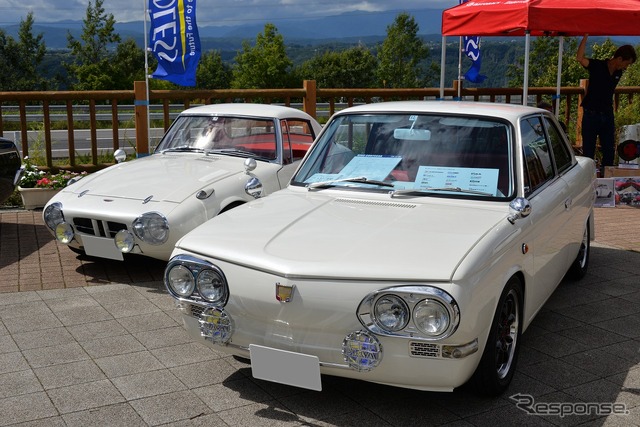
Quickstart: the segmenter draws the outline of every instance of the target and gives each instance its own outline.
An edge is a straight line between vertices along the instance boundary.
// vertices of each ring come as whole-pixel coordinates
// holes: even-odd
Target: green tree
[[[107,14],[102,6],[105,0],[96,0],[94,5],[90,0],[86,10],[86,15],[83,21],[83,31],[78,41],[69,32],[67,38],[73,61],[65,66],[72,81],[72,87],[76,90],[99,90],[112,89],[114,84],[112,76],[113,68],[113,52],[108,49],[121,41],[120,36],[114,30],[115,20],[113,14]]]
[[[34,37],[33,30],[33,13],[29,12],[26,19],[20,22],[17,41],[0,30],[0,89],[10,91],[46,90],[48,81],[42,75],[41,65],[46,52],[46,48],[42,33]]]
[[[204,52],[201,56],[196,73],[197,88],[202,89],[226,89],[230,87],[231,77],[231,68],[223,62],[220,52],[215,50]]]
[[[536,37],[532,41],[529,62],[529,87],[555,87],[557,84],[557,78],[559,47],[559,39],[556,37]],[[578,41],[574,38],[565,38],[563,44],[562,68],[561,73],[561,86],[577,86],[583,74],[583,68],[575,59]],[[507,74],[510,78],[509,87],[522,87],[524,80],[524,57],[519,57],[516,65],[512,64],[508,65]]]
[[[374,87],[376,82],[375,73],[377,65],[377,60],[370,50],[363,46],[357,46],[338,52],[328,51],[305,62],[296,70],[296,74],[302,79],[315,80],[318,87],[329,88],[365,88]]]
[[[248,41],[242,41],[243,50],[236,55],[235,60],[236,65],[233,69],[231,87],[236,88],[265,89],[270,88],[285,88],[290,85],[292,62],[287,55],[283,37],[272,23],[267,23],[264,28],[264,32],[257,35],[255,45],[251,46]]]
[[[115,53],[113,56],[114,60],[109,65],[111,69],[111,85],[110,89],[117,90],[128,90],[132,88],[134,81],[141,81],[145,80],[145,52],[138,46],[133,38],[129,38],[117,45]]]
[[[394,23],[387,27],[387,35],[380,48],[378,54],[379,65],[377,71],[378,83],[384,87],[402,88],[423,87],[430,81],[424,65],[430,53],[428,48],[417,35],[419,27],[412,16],[403,12],[396,17]]]

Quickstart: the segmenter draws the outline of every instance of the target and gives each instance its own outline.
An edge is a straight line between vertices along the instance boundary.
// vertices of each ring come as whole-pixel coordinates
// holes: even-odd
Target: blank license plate
[[[252,344],[249,346],[253,378],[261,379],[269,381],[318,391],[322,390],[320,371],[319,357],[281,350],[271,348]]]
[[[81,237],[85,253],[90,256],[112,259],[122,261],[123,257],[122,253],[115,245],[113,239],[102,238],[93,236],[83,235]]]

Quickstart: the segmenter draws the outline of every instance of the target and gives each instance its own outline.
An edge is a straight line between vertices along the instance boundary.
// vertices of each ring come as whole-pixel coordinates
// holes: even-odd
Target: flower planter
[[[50,199],[56,194],[60,191],[60,189],[44,188],[26,188],[18,187],[19,192],[21,196],[25,209],[34,210],[32,209],[43,208]]]

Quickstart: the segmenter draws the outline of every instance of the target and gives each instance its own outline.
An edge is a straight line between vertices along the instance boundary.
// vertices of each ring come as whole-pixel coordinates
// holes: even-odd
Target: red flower
[[[51,180],[46,177],[43,177],[36,182],[36,187],[47,187],[51,185]]]

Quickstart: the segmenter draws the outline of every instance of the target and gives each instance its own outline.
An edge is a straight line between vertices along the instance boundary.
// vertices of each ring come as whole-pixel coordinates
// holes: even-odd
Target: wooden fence
[[[135,82],[133,90],[113,91],[0,92],[0,137],[12,131],[23,155],[28,157],[30,148],[28,134],[30,130],[38,130],[47,167],[55,169],[52,152],[52,129],[66,130],[67,167],[76,170],[94,170],[106,166],[99,162],[98,145],[98,130],[105,127],[110,131],[113,151],[121,146],[120,131],[122,127],[120,110],[125,106],[133,108],[131,128],[135,131],[135,149],[138,156],[149,154],[149,135],[148,108],[159,112],[152,121],[155,126],[166,130],[178,112],[193,105],[227,102],[243,102],[274,103],[298,107],[315,117],[328,117],[343,107],[364,103],[394,100],[434,100],[440,98],[440,88],[382,89],[325,89],[316,87],[315,81],[305,81],[302,88],[256,90],[250,89],[196,90],[154,90],[149,92],[148,99],[144,82]],[[455,99],[522,104],[522,88],[463,88],[455,81],[453,87],[444,89],[444,99]],[[582,109],[578,107],[586,91],[586,79],[577,87],[560,87],[562,121],[575,127],[574,135],[581,135],[578,128]],[[76,159],[76,148],[75,131],[81,128],[88,129],[90,137],[90,162],[79,163]],[[556,97],[556,87],[533,87],[528,89],[527,105],[535,105],[542,100],[550,101]],[[622,101],[632,103],[636,93],[640,93],[640,87],[618,87],[615,96],[616,111]],[[52,117],[51,111],[54,107],[65,112]],[[111,112],[105,115],[104,108]]]

